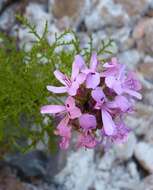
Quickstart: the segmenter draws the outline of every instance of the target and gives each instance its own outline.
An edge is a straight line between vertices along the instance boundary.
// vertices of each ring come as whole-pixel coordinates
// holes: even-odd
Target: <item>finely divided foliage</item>
[[[68,116],[64,119],[67,121],[69,117],[69,123],[76,117],[78,118],[82,113],[75,98],[74,94],[79,92],[82,93],[80,88],[83,84],[87,74],[90,82],[92,76],[91,73],[92,68],[84,70],[84,72],[80,72],[74,63],[73,74],[70,76],[72,62],[76,54],[77,64],[83,64],[79,60],[79,54],[83,56],[88,63],[92,53],[96,49],[93,49],[92,37],[89,38],[89,43],[86,48],[82,48],[81,49],[79,39],[74,31],[68,30],[60,34],[55,34],[55,37],[48,36],[56,39],[51,43],[48,42],[47,22],[42,36],[38,35],[34,26],[30,24],[27,20],[18,16],[18,20],[21,21],[24,27],[28,28],[30,33],[34,35],[36,40],[33,44],[32,49],[27,52],[23,49],[19,49],[18,45],[19,43],[18,38],[14,39],[5,35],[0,32],[0,143],[1,149],[0,156],[6,155],[5,153],[19,150],[23,152],[28,151],[36,147],[39,142],[44,143],[46,148],[52,151],[55,146],[56,136],[53,135],[55,123],[54,117],[43,118],[40,113],[40,107],[48,102],[55,105],[63,104],[65,108],[63,111],[65,116]],[[58,88],[54,88],[57,92],[65,90],[72,97],[67,100],[70,105],[70,109],[63,102],[62,94],[56,94],[50,93],[45,89],[48,84],[57,85]],[[71,128],[56,129],[55,134],[63,135],[64,130],[66,135],[65,142],[60,145],[64,147],[66,143],[70,142],[66,139],[71,136]],[[112,41],[101,42],[101,45],[98,50],[101,55],[110,53],[107,48],[111,46]],[[64,75],[64,79],[60,81],[62,86],[61,90],[59,87],[60,85],[54,76],[54,70],[56,70],[55,74],[57,78]],[[78,95],[78,101],[85,101]],[[48,90],[52,90],[52,86],[48,86]],[[47,141],[45,136],[49,137]],[[84,137],[80,135],[80,139]],[[62,75],[61,72],[66,73]],[[57,71],[58,68],[61,71]]]

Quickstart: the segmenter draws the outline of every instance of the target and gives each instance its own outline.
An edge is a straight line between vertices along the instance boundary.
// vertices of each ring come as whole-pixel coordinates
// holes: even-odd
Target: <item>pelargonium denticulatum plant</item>
[[[98,55],[94,52],[91,57],[89,68],[81,55],[76,55],[72,67],[72,71],[71,78],[58,70],[54,71],[55,77],[59,80],[62,85],[61,87],[51,86],[47,86],[47,88],[50,92],[58,94],[66,94],[66,99],[64,105],[46,105],[41,108],[41,114],[51,114],[54,116],[60,116],[61,120],[55,130],[55,134],[61,136],[60,148],[67,149],[69,146],[72,134],[72,131],[76,131],[78,136],[76,146],[78,147],[93,148],[101,144],[105,147],[108,145],[116,143],[124,143],[127,139],[129,132],[132,130],[126,126],[124,122],[124,117],[128,114],[133,112],[135,99],[141,99],[142,97],[139,91],[141,89],[141,85],[134,72],[128,70],[125,65],[119,63],[117,58],[112,58],[109,62],[101,63],[97,56]]]

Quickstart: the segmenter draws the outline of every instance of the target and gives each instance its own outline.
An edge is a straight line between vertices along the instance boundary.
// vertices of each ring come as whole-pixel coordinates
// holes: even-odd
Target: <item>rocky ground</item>
[[[10,0],[0,0],[0,30],[4,31],[10,35],[18,35],[21,48],[26,42],[26,49],[30,48],[30,43],[33,39],[26,29],[21,27],[17,30],[18,26],[14,16],[18,12],[23,13],[29,20],[37,26],[37,32],[41,35],[46,19],[49,24],[49,39],[52,40],[54,32],[59,32],[69,27],[75,29],[80,37],[82,44],[87,42],[87,34],[93,34],[94,40],[94,45],[97,46],[100,40],[110,36],[118,45],[114,47],[114,51],[118,56],[119,60],[123,63],[127,64],[128,67],[136,70],[143,85],[143,100],[137,103],[137,113],[133,116],[127,117],[127,122],[134,130],[126,144],[114,147],[114,149],[103,155],[101,150],[80,150],[76,152],[70,150],[67,154],[67,161],[63,169],[54,171],[54,160],[57,167],[61,164],[61,160],[65,157],[64,153],[57,154],[57,158],[47,157],[38,154],[30,153],[35,155],[31,160],[32,165],[26,165],[24,161],[28,158],[19,157],[8,160],[11,166],[2,164],[0,172],[0,190],[16,190],[20,189],[31,190],[106,190],[153,190],[153,97],[153,0],[70,0],[34,0],[30,1]],[[13,167],[17,173],[12,170]]]

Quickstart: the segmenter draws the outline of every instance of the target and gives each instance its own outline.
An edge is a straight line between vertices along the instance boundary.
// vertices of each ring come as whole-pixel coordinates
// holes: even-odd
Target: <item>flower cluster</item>
[[[141,89],[141,85],[137,79],[135,73],[127,70],[125,65],[119,63],[116,58],[112,58],[110,62],[108,62],[101,64],[97,57],[97,53],[93,53],[90,61],[89,68],[86,64],[84,60],[81,55],[76,55],[72,67],[72,72],[71,77],[69,77],[58,70],[54,72],[55,77],[60,81],[63,86],[59,87],[51,86],[47,86],[47,88],[50,92],[58,94],[66,93],[67,95],[64,105],[46,105],[41,108],[41,114],[52,114],[56,116],[60,115],[61,119],[55,131],[55,134],[61,136],[60,146],[62,149],[66,149],[69,147],[70,141],[72,134],[72,130],[77,132],[78,135],[77,140],[77,147],[93,148],[101,143],[104,147],[113,143],[122,143],[126,141],[130,130],[125,124],[123,120],[125,115],[134,111],[134,99],[142,99],[141,95],[138,91]]]

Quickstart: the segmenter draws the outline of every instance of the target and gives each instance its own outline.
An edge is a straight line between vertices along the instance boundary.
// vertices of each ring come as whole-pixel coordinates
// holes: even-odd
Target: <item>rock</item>
[[[124,27],[117,29],[112,29],[112,32],[111,36],[112,36],[111,38],[116,42],[118,47],[120,51],[124,51],[130,49],[134,46],[134,42],[135,43],[133,38],[131,36],[131,28],[127,26],[125,27]]]
[[[141,142],[136,145],[134,153],[135,157],[141,166],[150,173],[153,173],[153,149],[152,145],[144,142]]]
[[[46,12],[45,8],[42,4],[30,3],[29,4],[26,8],[26,10],[25,15],[30,22],[32,24],[36,26],[36,30],[38,34],[38,35],[42,36],[43,32],[44,32],[46,20],[48,23],[48,35],[47,37],[49,42],[50,42],[54,41],[55,37],[56,36],[54,36],[56,32],[60,32],[58,30],[52,22],[52,18],[50,14]],[[31,49],[33,42],[35,42],[37,39],[33,34],[29,33],[29,29],[28,28],[24,28],[20,27],[18,33],[18,37],[20,41],[20,48],[22,48],[24,47],[27,51]]]
[[[13,0],[1,0],[0,3],[0,14],[3,10],[4,12],[4,10],[7,6],[8,5],[13,2],[11,1]]]
[[[140,178],[138,170],[135,162],[131,161],[130,163],[129,161],[127,168],[130,175],[130,176],[134,178],[138,181],[140,180]]]
[[[138,66],[138,69],[143,76],[146,80],[151,82],[152,84],[153,82],[153,73],[152,75],[153,71],[153,57],[149,56],[146,56],[144,59],[143,63]]]
[[[42,177],[42,178],[46,175],[47,167],[48,162],[49,164],[49,159],[43,152],[39,151],[35,151],[24,155],[20,155],[12,156],[11,155],[6,157],[6,161],[13,167],[17,168],[21,173],[22,171],[23,178],[26,177]]]
[[[134,162],[130,162],[127,166],[123,165],[120,165],[117,160],[116,157],[115,151],[112,149],[107,152],[103,155],[101,155],[101,151],[100,149],[95,152],[95,154],[93,150],[87,150],[85,151],[80,149],[76,152],[71,152],[69,157],[68,158],[67,164],[65,168],[55,177],[55,183],[57,187],[62,187],[63,190],[68,190],[72,189],[76,190],[80,189],[87,190],[91,189],[100,190],[104,189],[109,190],[113,190],[132,189],[139,180],[140,179],[138,171],[135,163]]]
[[[94,165],[93,158],[94,154],[93,150],[88,150],[86,151],[82,149],[79,150],[78,149],[75,153],[71,153],[71,154],[68,158],[66,167],[58,174],[55,176],[55,180],[58,185],[58,186],[62,187],[63,190],[77,190],[81,189],[86,190],[89,188],[92,183],[93,179],[94,174],[95,176],[94,169]]]
[[[120,159],[121,161],[125,161],[130,159],[131,158],[132,158],[134,151],[136,143],[136,138],[134,134],[135,133],[133,133],[129,134],[129,136],[127,142],[123,144],[117,145],[115,147],[116,157]]]
[[[77,27],[80,24],[83,19],[85,13],[86,5],[86,0],[85,1],[79,0],[70,0],[72,1],[66,0],[50,0],[49,3],[49,9],[51,13],[59,22],[58,25],[59,25],[63,24],[60,22],[64,22],[63,25],[65,22],[65,28],[69,23],[69,28],[71,26]],[[68,23],[66,23],[67,21]]]
[[[118,3],[123,6],[123,7],[127,12],[129,16],[134,16],[132,17],[143,15],[144,13],[145,12],[146,12],[149,7],[149,4],[150,0],[139,0],[135,1],[131,0],[114,0],[116,4],[117,3]]]
[[[111,0],[104,0],[102,1],[98,1],[98,3],[92,7],[91,11],[88,12],[85,17],[85,22],[87,29],[91,31],[101,29],[105,26],[111,26],[120,27],[122,26],[129,21],[128,15],[123,11],[122,7],[118,4],[113,4],[115,3]],[[112,21],[113,19],[113,23]]]
[[[0,16],[0,30],[6,31],[6,32],[10,33],[11,30],[15,23],[15,15],[16,9],[16,5],[17,4],[13,5],[7,8]]]
[[[137,189],[142,190],[152,190],[153,188],[153,175],[149,175],[149,176],[143,179],[143,181],[140,181],[142,182],[137,184]]]
[[[133,36],[136,40],[137,45],[138,49],[142,52],[145,52],[151,55],[153,52],[153,40],[152,36],[153,30],[153,18],[145,18],[141,20],[140,20],[136,26],[133,33]]]
[[[126,121],[127,125],[134,130],[135,130],[135,133],[139,136],[144,137],[147,133],[149,129],[152,125],[151,124],[153,120],[152,116],[153,114],[153,107],[149,105],[141,103],[137,103],[135,109],[137,110],[135,114],[131,116],[127,116]]]
[[[28,188],[24,183],[23,183],[18,179],[17,178],[15,174],[11,171],[10,167],[9,167],[5,165],[1,166],[0,167],[0,190],[22,190],[20,189],[25,190],[35,190],[33,189]]]
[[[99,157],[99,160],[97,165],[97,169],[100,170],[107,171],[111,170],[112,167],[116,158],[116,156],[114,150],[112,150],[114,149],[110,150],[107,152],[101,157]]]
[[[120,62],[127,65],[127,67],[133,70],[134,69],[135,69],[140,60],[142,55],[135,49],[129,49],[131,50],[123,51],[125,52],[119,54],[118,57]]]

